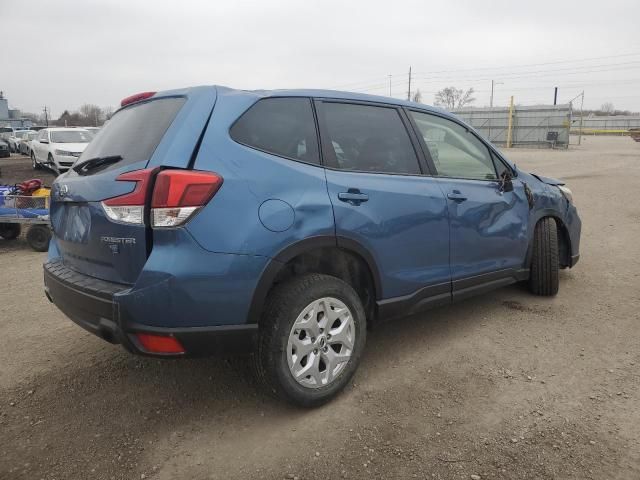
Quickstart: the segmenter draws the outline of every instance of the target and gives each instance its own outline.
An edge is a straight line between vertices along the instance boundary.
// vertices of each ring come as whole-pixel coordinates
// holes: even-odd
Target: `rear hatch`
[[[162,92],[128,105],[119,110],[89,144],[73,168],[55,180],[52,191],[51,220],[55,238],[63,263],[73,270],[103,280],[132,285],[139,275],[151,250],[151,231],[146,221],[138,225],[114,221],[107,216],[102,201],[124,196],[133,197],[141,187],[147,190],[141,193],[144,202],[148,203],[149,185],[143,186],[145,182],[123,181],[122,177],[135,179],[137,170],[167,167],[189,168],[199,145],[199,141],[215,103],[216,92],[214,87],[199,87],[190,89]]]

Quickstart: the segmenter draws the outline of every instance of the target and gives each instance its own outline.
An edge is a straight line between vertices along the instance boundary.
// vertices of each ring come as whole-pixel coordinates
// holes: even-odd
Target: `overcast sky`
[[[116,106],[122,98],[136,92],[205,84],[220,84],[243,89],[276,88],[330,88],[388,95],[391,74],[391,96],[406,96],[409,65],[413,66],[414,86],[423,92],[423,103],[433,103],[434,92],[445,86],[476,89],[476,106],[489,105],[491,79],[496,79],[495,104],[506,105],[511,94],[519,104],[552,103],[554,85],[558,85],[561,103],[585,90],[585,107],[596,108],[608,100],[620,109],[640,110],[640,0],[526,1],[403,1],[294,0],[284,1],[47,0],[0,0],[1,53],[0,86],[12,107],[34,113],[47,104],[55,118],[66,108],[74,110],[84,103]]]

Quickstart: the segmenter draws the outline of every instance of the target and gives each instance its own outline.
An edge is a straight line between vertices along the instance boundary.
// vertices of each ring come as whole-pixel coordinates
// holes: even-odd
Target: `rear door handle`
[[[457,190],[455,190],[447,194],[447,198],[451,200],[455,201],[459,203],[463,202],[467,200],[467,197]]]
[[[357,206],[364,202],[368,201],[369,198],[368,195],[361,192],[357,189],[349,189],[349,192],[344,192],[338,193],[338,199],[344,202],[350,203],[355,206]]]

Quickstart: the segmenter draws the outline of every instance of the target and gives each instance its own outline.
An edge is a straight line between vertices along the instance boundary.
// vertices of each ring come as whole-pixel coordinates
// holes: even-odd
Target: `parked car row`
[[[10,151],[9,146],[7,142],[1,139],[0,140],[0,158],[5,158],[10,156]]]
[[[0,157],[9,157],[11,153],[19,153],[31,157],[33,169],[36,170],[45,167],[52,169],[57,173],[62,173],[68,170],[76,161],[87,145],[94,137],[100,129],[96,127],[79,128],[75,127],[47,127],[36,130],[27,129],[17,130],[10,127],[1,127],[0,132]]]

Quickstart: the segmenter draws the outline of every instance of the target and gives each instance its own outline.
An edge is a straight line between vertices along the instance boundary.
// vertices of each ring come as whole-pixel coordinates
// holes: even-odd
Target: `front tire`
[[[308,407],[318,406],[328,401],[340,392],[350,380],[358,366],[366,341],[366,316],[360,299],[352,287],[341,279],[321,274],[307,274],[294,278],[279,286],[270,294],[261,320],[258,350],[255,356],[257,378],[266,388],[277,396],[299,406]]]
[[[542,296],[553,296],[557,294],[559,289],[559,255],[557,231],[557,225],[555,219],[547,217],[540,220],[535,227],[533,245],[533,252],[530,273],[529,286],[532,293]]]
[[[41,167],[40,163],[36,161],[35,155],[32,150],[31,154],[32,166],[33,170],[39,170]]]

